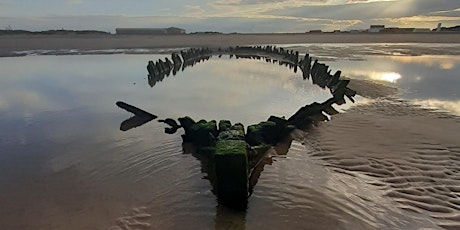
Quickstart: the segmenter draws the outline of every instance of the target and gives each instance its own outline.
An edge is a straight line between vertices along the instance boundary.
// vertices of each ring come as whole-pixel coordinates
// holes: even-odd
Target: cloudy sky
[[[433,28],[440,22],[445,26],[460,25],[460,0],[166,0],[0,0],[0,29],[12,28],[29,30],[68,29],[80,30],[91,29],[114,32],[116,27],[167,27],[174,26],[184,28],[189,32],[204,31],[233,32],[303,32],[316,29],[328,31],[339,29],[344,30],[368,28],[370,24],[383,24],[387,26]]]

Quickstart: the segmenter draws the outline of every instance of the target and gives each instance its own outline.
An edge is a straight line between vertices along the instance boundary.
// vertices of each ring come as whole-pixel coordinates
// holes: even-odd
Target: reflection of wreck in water
[[[311,59],[308,55],[299,63],[299,53],[297,52],[285,50],[282,48],[277,48],[274,46],[240,47],[236,47],[230,47],[226,49],[194,48],[188,50],[180,51],[180,53],[173,53],[170,61],[167,57],[164,61],[160,59],[155,62],[149,61],[147,68],[149,75],[149,85],[153,87],[158,82],[162,81],[163,79],[171,74],[176,75],[179,70],[183,71],[187,68],[191,67],[200,62],[209,60],[212,56],[216,56],[220,58],[224,55],[228,55],[232,58],[241,59],[248,59],[263,60],[270,63],[283,65],[297,72],[298,68],[309,70],[310,68]],[[309,60],[308,64],[305,60]],[[307,70],[306,75],[309,75]]]
[[[299,60],[299,53],[272,46],[257,46],[255,47],[230,47],[226,50],[205,48],[185,50],[171,55],[172,61],[167,58],[165,60],[149,61],[147,68],[149,73],[148,81],[151,87],[171,74],[175,75],[180,70],[193,66],[197,63],[208,60],[213,56],[229,55],[236,58],[255,59],[287,66],[295,72],[300,68],[304,80],[311,78],[313,84],[329,89],[332,94],[331,98],[321,103],[312,103],[301,108],[289,118],[271,116],[268,120],[247,127],[246,132],[244,126],[238,123],[232,125],[230,121],[224,120],[218,122],[201,120],[196,122],[190,117],[179,118],[177,122],[170,118],[158,121],[169,125],[164,131],[169,134],[175,133],[179,128],[184,128],[183,143],[184,153],[191,153],[202,163],[202,171],[207,174],[215,193],[222,204],[235,207],[246,207],[248,197],[251,193],[265,165],[271,163],[271,158],[266,154],[271,151],[275,151],[277,155],[286,155],[289,149],[292,141],[291,133],[296,129],[304,130],[316,122],[329,120],[327,115],[334,115],[339,112],[331,106],[335,104],[340,105],[346,103],[345,97],[349,98],[353,103],[356,92],[347,87],[349,80],[340,78],[341,70],[332,75],[327,65],[320,63],[316,60],[312,63],[312,58],[307,54]],[[136,115],[121,124],[120,129],[124,131],[141,125],[156,118],[156,116],[121,102],[117,102],[118,106]]]
[[[187,68],[192,67],[196,64],[202,62],[209,60],[213,56],[223,57],[221,55],[228,55],[232,58],[240,59],[245,59],[264,60],[270,63],[282,65],[297,72],[299,68],[302,72],[303,79],[309,79],[311,75],[312,83],[324,88],[329,88],[332,94],[340,96],[343,92],[338,91],[346,90],[344,95],[353,101],[352,97],[356,93],[346,87],[350,80],[340,79],[341,71],[338,71],[331,75],[331,71],[327,65],[320,63],[316,60],[312,63],[312,59],[309,54],[305,54],[304,58],[300,58],[298,51],[287,50],[273,46],[258,46],[238,47],[230,47],[226,49],[196,48],[180,51],[180,54],[174,52],[171,56],[172,61],[167,58],[164,60],[159,59],[155,62],[149,61],[147,67],[149,73],[148,78],[148,82],[151,87],[155,86],[159,82],[171,74],[176,75],[179,70],[183,71]]]

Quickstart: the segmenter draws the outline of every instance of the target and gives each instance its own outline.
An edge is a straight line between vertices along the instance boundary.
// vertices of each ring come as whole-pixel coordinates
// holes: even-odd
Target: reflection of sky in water
[[[209,61],[199,63],[192,68],[188,68],[183,72],[179,72],[177,76],[172,76],[155,85],[152,90],[153,98],[167,95],[167,106],[173,116],[179,116],[187,114],[197,118],[214,119],[229,119],[235,121],[240,121],[246,124],[254,123],[266,119],[271,115],[284,116],[289,116],[296,112],[300,107],[316,101],[323,102],[331,96],[329,92],[302,80],[301,73],[296,74],[285,67],[258,61],[249,61],[245,59],[231,60],[219,59],[215,57]]]
[[[119,131],[120,123],[132,115],[116,107],[115,102],[121,100],[139,107],[155,114],[162,118],[170,117],[174,118],[189,115],[196,119],[213,119],[228,118],[235,122],[250,124],[266,120],[270,114],[289,116],[303,106],[316,100],[323,101],[330,97],[329,92],[302,80],[301,73],[296,74],[284,66],[269,64],[261,61],[235,60],[227,61],[215,58],[211,61],[197,64],[194,68],[188,68],[174,76],[169,76],[152,88],[147,84],[147,61],[166,57],[163,55],[89,55],[87,56],[36,56],[5,58],[0,62],[0,122],[0,150],[0,174],[9,176],[0,180],[1,193],[6,195],[9,191],[5,184],[15,184],[30,178],[36,181],[55,172],[66,170],[73,170],[93,178],[105,178],[104,174],[111,175],[124,170],[134,161],[140,161],[147,166],[130,168],[127,172],[134,176],[128,180],[138,180],[145,177],[156,176],[151,171],[163,167],[171,167],[180,160],[166,161],[172,157],[180,158],[181,148],[180,132],[176,135],[167,135],[163,133],[164,124],[153,121],[141,127],[125,132]],[[20,183],[23,191],[38,190],[33,183]],[[152,187],[165,187],[165,183],[158,183],[152,180]],[[188,171],[177,169],[174,175]],[[150,159],[158,154],[162,160]],[[197,162],[184,159],[185,162]],[[57,184],[56,192],[60,189]]]
[[[2,71],[0,79],[0,125],[5,131],[0,137],[0,144],[15,144],[25,145],[33,143],[62,143],[70,146],[77,139],[79,143],[86,138],[99,139],[120,138],[118,129],[121,122],[132,115],[116,107],[115,102],[121,100],[146,110],[163,118],[169,117],[176,118],[189,115],[195,119],[228,119],[246,124],[256,123],[267,119],[270,115],[289,116],[296,112],[300,107],[315,101],[323,102],[331,96],[329,92],[302,80],[301,73],[295,73],[286,67],[253,60],[225,60],[216,58],[186,69],[175,76],[170,76],[159,82],[152,88],[148,85],[146,65],[148,61],[164,57],[164,55],[90,55],[86,56],[36,56],[9,58],[1,58],[0,67]],[[157,125],[155,121],[146,126]],[[91,131],[86,130],[90,125]]]
[[[342,71],[344,75],[352,78],[382,81],[393,84],[401,90],[401,97],[408,99],[419,104],[449,111],[460,115],[460,94],[458,93],[460,85],[460,56],[452,56],[426,55],[424,56],[365,56],[366,61],[357,61],[343,60],[331,62],[329,64]]]
[[[32,133],[41,132],[38,136],[51,136],[62,139],[67,135],[73,135],[70,127],[77,123],[68,121],[66,125],[58,126],[63,130],[60,135],[55,134],[60,132],[56,130],[45,135],[46,130],[32,131],[28,126],[44,121],[39,115],[45,117],[56,116],[56,124],[59,119],[59,114],[76,114],[75,119],[84,119],[87,124],[103,115],[111,118],[116,125],[129,115],[117,108],[114,103],[119,100],[135,105],[157,115],[161,118],[170,117],[174,118],[189,115],[197,119],[228,119],[249,124],[265,120],[269,115],[288,116],[294,113],[300,107],[315,101],[322,102],[330,96],[329,92],[302,80],[300,73],[295,73],[285,67],[254,60],[219,58],[214,57],[209,61],[199,63],[174,76],[170,76],[159,82],[152,88],[147,84],[146,69],[147,61],[164,57],[166,55],[88,55],[86,56],[36,56],[9,58],[1,58],[0,67],[2,71],[0,81],[0,124],[13,130],[24,125],[22,133],[19,129],[2,139],[26,141],[24,137],[14,137],[21,133],[33,139]],[[421,105],[437,108],[460,114],[460,96],[457,91],[460,84],[460,56],[426,55],[424,56],[363,56],[367,61],[340,60],[325,62],[334,70],[342,70],[343,75],[353,78],[385,81],[402,89],[401,96]]]
[[[114,103],[119,100],[135,105],[157,115],[161,118],[170,117],[174,118],[189,115],[197,119],[228,119],[248,124],[265,120],[269,115],[288,116],[294,113],[300,107],[315,101],[322,102],[330,96],[329,92],[302,80],[300,74],[289,70],[284,66],[273,65],[261,61],[221,58],[214,57],[209,61],[199,63],[174,76],[170,76],[159,82],[152,88],[147,84],[146,67],[147,61],[165,57],[165,55],[89,55],[85,56],[36,56],[9,58],[1,58],[0,67],[2,71],[0,81],[0,124],[11,129],[24,126],[23,133],[20,128],[2,139],[25,141],[24,137],[13,137],[22,133],[32,137],[32,133],[48,131],[31,131],[30,126],[44,121],[38,116],[47,117],[56,116],[55,124],[60,119],[59,114],[74,114],[76,119],[84,119],[87,124],[103,115],[113,120],[116,125],[129,115],[117,108]],[[460,114],[460,96],[457,91],[460,84],[460,56],[426,55],[424,56],[363,56],[366,61],[340,60],[325,62],[334,70],[342,70],[343,75],[353,78],[385,81],[402,89],[401,96],[418,104],[441,109]],[[58,126],[70,135],[74,122],[67,121],[67,125]],[[46,135],[42,133],[36,135],[65,139],[65,135],[55,135],[58,131],[54,130]]]
[[[285,67],[266,63],[261,61],[212,59],[167,78],[150,89],[146,79],[146,64],[148,60],[162,57],[158,55],[119,55],[97,56],[50,56],[6,58],[1,62],[2,68],[0,107],[2,111],[15,115],[24,116],[43,111],[57,111],[78,108],[87,108],[101,112],[114,110],[116,100],[125,101],[163,117],[177,117],[189,115],[197,119],[229,119],[246,123],[255,123],[266,119],[270,115],[289,116],[302,106],[316,101],[323,102],[331,96],[329,92],[302,80],[300,72],[296,74]]]
[[[127,205],[138,205],[140,200],[158,200],[165,203],[151,205],[156,209],[164,209],[158,215],[166,215],[169,209],[174,209],[175,217],[197,212],[214,215],[215,198],[210,192],[210,185],[201,178],[200,163],[191,156],[182,154],[180,131],[172,136],[163,133],[164,124],[153,121],[141,127],[124,132],[119,130],[120,123],[132,115],[116,107],[115,102],[121,100],[151,112],[162,118],[170,117],[174,118],[189,115],[196,119],[216,119],[225,118],[249,124],[266,120],[269,115],[289,116],[301,107],[314,101],[324,101],[331,96],[329,92],[302,80],[301,73],[295,73],[284,66],[269,64],[262,61],[213,59],[195,66],[157,83],[153,88],[147,84],[147,61],[166,57],[162,55],[89,55],[85,56],[35,56],[11,58],[2,58],[0,65],[0,118],[0,175],[8,175],[0,179],[0,202],[5,209],[14,207],[13,218],[20,218],[23,208],[32,213],[23,222],[34,224],[41,221],[58,222],[71,216],[76,220],[87,220],[86,216],[102,216],[103,221],[111,220],[128,209]],[[196,222],[212,219],[206,216]],[[187,202],[173,203],[185,198]],[[167,219],[159,216],[158,221]],[[62,204],[55,201],[66,200]],[[81,214],[80,219],[73,215]],[[204,203],[206,208],[200,209]]]
[[[77,212],[97,215],[114,210],[126,211],[128,207],[151,199],[152,214],[160,213],[155,220],[180,221],[180,217],[190,215],[199,224],[214,218],[215,198],[209,191],[210,185],[202,180],[199,163],[181,152],[181,135],[164,135],[163,124],[153,122],[126,132],[119,131],[119,124],[131,115],[116,107],[115,102],[119,100],[138,106],[163,118],[190,115],[194,118],[217,119],[223,118],[250,123],[265,120],[271,114],[289,116],[301,106],[316,101],[323,101],[330,96],[328,92],[301,80],[301,73],[296,74],[286,68],[257,61],[212,59],[163,80],[151,88],[147,83],[146,61],[166,57],[163,55],[96,55],[92,56],[50,56],[2,58],[0,64],[0,149],[0,174],[5,176],[0,179],[0,204],[7,207],[24,207],[36,216],[66,220]],[[309,209],[300,206],[311,207],[311,214],[326,215],[327,221],[341,219],[345,222],[351,220],[336,207],[345,204],[347,209],[360,211],[361,206],[349,205],[349,200],[341,197],[349,187],[338,187],[333,178],[307,164],[310,160],[304,157],[304,147],[298,144],[288,156],[265,170],[243,224],[261,227],[268,226],[259,217],[264,217],[292,228],[297,223],[308,223]],[[343,75],[358,78],[388,81],[405,90],[403,97],[437,107],[460,108],[459,97],[456,89],[459,85],[459,58],[455,56],[364,56],[368,61],[340,60],[326,63],[334,70],[342,70]],[[322,178],[324,185],[308,189],[310,178]],[[292,199],[287,209],[283,198]],[[74,191],[92,199],[75,196]],[[339,194],[330,189],[344,189]],[[114,218],[109,215],[103,220]],[[36,223],[27,219],[23,222]],[[89,219],[80,216],[79,220]]]

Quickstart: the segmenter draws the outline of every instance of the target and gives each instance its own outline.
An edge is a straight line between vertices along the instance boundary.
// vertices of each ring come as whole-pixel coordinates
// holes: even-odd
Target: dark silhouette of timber
[[[149,122],[150,121],[157,118],[157,116],[147,112],[134,106],[128,104],[124,102],[119,101],[115,104],[119,107],[125,110],[134,114],[134,116],[122,122],[120,126],[120,130],[125,131],[142,125]]]
[[[340,113],[331,106],[346,103],[345,97],[354,102],[355,91],[347,87],[351,80],[341,77],[341,71],[337,71],[332,75],[328,65],[313,61],[308,53],[302,59],[297,52],[273,46],[250,46],[248,47],[230,47],[225,49],[195,48],[174,53],[167,59],[147,62],[148,82],[151,88],[171,74],[176,75],[179,71],[191,67],[200,62],[209,60],[213,56],[231,55],[230,57],[261,60],[275,64],[283,65],[296,72],[300,69],[304,80],[310,80],[314,84],[331,92],[331,98],[321,103],[316,102],[304,106],[288,118],[271,116],[265,121],[245,127],[239,123],[233,124],[226,120],[217,121],[195,120],[187,116],[179,118],[178,122],[170,118],[158,120],[170,126],[165,128],[166,134],[172,134],[181,128],[186,132],[182,135],[184,153],[192,153],[201,163],[202,171],[207,173],[207,176],[220,203],[226,206],[245,209],[247,203],[247,199],[251,194],[266,164],[272,164],[272,159],[268,157],[267,152],[276,151],[278,155],[287,154],[292,141],[291,133],[296,129],[305,130],[315,123],[328,120],[328,116]],[[124,131],[144,124],[157,117],[136,107],[122,102],[116,102],[119,107],[135,114],[135,116],[123,122],[120,129]]]

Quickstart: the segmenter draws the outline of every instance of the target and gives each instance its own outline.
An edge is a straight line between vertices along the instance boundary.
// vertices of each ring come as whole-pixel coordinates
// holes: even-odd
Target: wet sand
[[[224,47],[240,45],[267,44],[290,44],[313,43],[460,43],[460,33],[440,33],[386,34],[304,34],[231,34],[209,35],[159,35],[155,36],[145,35],[4,35],[0,36],[0,56],[18,56],[12,51],[37,50],[49,50],[72,49],[88,50],[101,49],[138,49],[196,47],[208,46],[209,47]]]
[[[318,160],[335,174],[349,175],[376,187],[397,206],[408,213],[420,214],[431,217],[437,225],[449,229],[460,229],[460,144],[458,140],[458,131],[460,131],[460,117],[417,107],[394,97],[397,89],[367,81],[353,80],[349,87],[373,102],[361,104],[333,117],[331,121],[323,123],[303,134],[303,138],[298,138],[309,150],[311,146],[315,149],[307,154]],[[14,223],[24,229],[78,229],[82,226],[90,229],[95,226],[111,226],[114,216],[119,216],[113,229],[153,229],[157,228],[174,229],[176,220],[164,213],[159,214],[155,207],[168,207],[173,214],[176,210],[164,200],[144,201],[167,193],[162,190],[152,195],[155,186],[149,187],[141,183],[104,182],[115,184],[107,187],[120,189],[104,200],[99,197],[107,197],[104,190],[92,189],[93,184],[80,181],[64,171],[51,179],[47,177],[37,181],[29,181],[8,188],[5,197],[15,198],[3,204],[13,209],[1,209],[5,222],[17,219],[17,213],[22,213],[27,221]],[[335,35],[315,35],[307,39],[306,35],[286,36],[283,40],[281,35],[271,35],[265,38],[260,35],[230,35],[162,36],[158,37],[138,36],[85,36],[79,37],[45,36],[23,37],[19,36],[0,37],[0,53],[7,53],[12,51],[36,49],[94,49],[149,48],[196,46],[208,45],[213,46],[221,46],[263,43],[308,43],[324,41],[337,42],[459,42],[458,35],[452,34],[439,36],[391,35],[380,37],[372,35],[351,35],[340,38]],[[133,156],[136,161],[145,160],[145,168],[151,167],[159,159],[149,155],[149,150]],[[181,203],[187,200],[197,200],[204,195],[183,188],[183,199],[176,203]],[[120,213],[130,203],[150,203],[150,207],[133,208],[132,212]],[[197,166],[180,164],[190,176],[199,177],[199,171]],[[328,193],[321,190],[317,195],[309,191],[310,196],[305,200],[314,201]],[[37,184],[45,192],[29,194],[25,191],[33,191],[31,184]],[[353,197],[351,192],[342,195],[375,203],[379,200],[371,200],[367,197]],[[328,216],[324,221],[315,225],[318,229],[329,224],[333,218]],[[79,203],[83,200],[95,206],[80,210]],[[192,164],[192,159],[182,157],[171,161]],[[159,132],[143,138],[154,141],[163,133]],[[331,205],[329,213],[336,209],[336,204],[347,204],[344,199]],[[13,201],[25,198],[26,205],[19,206]],[[209,190],[209,184],[200,181],[203,192]],[[182,156],[177,147],[172,149],[176,156]],[[112,207],[121,206],[105,212],[102,207]],[[180,138],[176,139],[173,146],[180,146]],[[214,200],[213,196],[208,192],[204,197]],[[306,182],[295,181],[296,188]],[[69,196],[61,195],[64,186]],[[260,191],[263,191],[264,182],[259,184]],[[214,204],[210,202],[206,208],[212,209]],[[293,197],[299,199],[300,195],[294,192]],[[96,195],[87,191],[99,191]],[[257,203],[257,195],[251,202]],[[356,187],[356,191],[361,191],[362,187]],[[190,213],[196,213],[192,206]],[[41,199],[43,204],[34,202]],[[42,210],[48,205],[50,210]],[[49,219],[55,220],[51,226]],[[360,229],[373,229],[366,226]],[[292,214],[304,213],[302,210]],[[270,173],[269,167],[264,174]],[[51,184],[57,187],[45,187]],[[413,218],[409,216],[403,222]],[[302,193],[309,190],[302,188]],[[72,216],[62,211],[71,212]],[[181,185],[175,184],[174,189]],[[251,226],[250,220],[246,225]],[[378,225],[372,228],[379,229]],[[351,189],[352,185],[345,189]]]
[[[384,192],[385,196],[389,197],[396,202],[399,208],[417,214],[427,215],[433,218],[435,224],[447,229],[460,229],[459,205],[460,191],[460,173],[458,169],[460,162],[460,144],[458,140],[458,132],[460,128],[460,120],[457,116],[418,107],[384,94],[392,92],[389,88],[379,87],[378,94],[364,94],[369,98],[374,98],[371,103],[359,105],[325,123],[313,129],[308,137],[304,142],[308,144],[314,143],[316,151],[313,156],[324,161],[325,165],[332,168],[336,172],[360,178],[377,187]],[[366,90],[375,91],[372,86]]]

